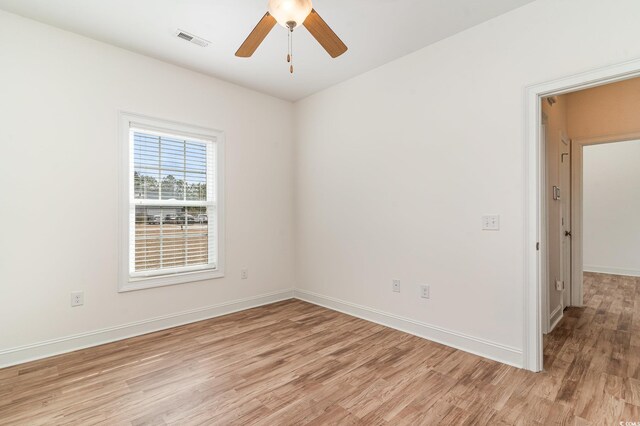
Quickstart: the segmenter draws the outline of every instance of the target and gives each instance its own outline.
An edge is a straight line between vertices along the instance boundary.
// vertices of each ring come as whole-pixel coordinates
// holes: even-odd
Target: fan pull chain
[[[293,58],[293,28],[291,28],[289,32],[289,48],[288,59],[288,63],[290,63],[290,73],[292,74],[294,73]]]

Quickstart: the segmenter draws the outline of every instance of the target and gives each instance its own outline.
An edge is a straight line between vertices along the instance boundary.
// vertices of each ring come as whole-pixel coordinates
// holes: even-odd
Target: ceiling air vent
[[[182,30],[178,30],[176,33],[177,37],[190,42],[199,46],[204,47],[209,46],[210,42],[202,38],[201,38],[189,33]]]

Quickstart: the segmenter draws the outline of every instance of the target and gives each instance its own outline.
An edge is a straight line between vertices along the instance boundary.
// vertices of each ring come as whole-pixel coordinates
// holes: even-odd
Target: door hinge
[[[536,250],[539,251],[540,249],[540,244],[538,241],[536,244]]]

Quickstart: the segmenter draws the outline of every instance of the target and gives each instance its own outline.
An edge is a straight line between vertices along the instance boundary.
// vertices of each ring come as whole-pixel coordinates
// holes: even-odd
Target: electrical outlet
[[[393,280],[392,283],[392,288],[393,292],[398,292],[398,294],[401,290],[400,289],[400,280]]]
[[[426,299],[430,299],[430,286],[426,285],[421,285],[420,288],[420,297]]]
[[[248,269],[244,268],[241,271],[241,279],[248,279],[248,273],[249,275]]]
[[[482,229],[485,230],[497,231],[500,230],[500,216],[498,215],[486,215],[482,217]]]
[[[84,304],[84,292],[79,291],[77,292],[71,292],[71,306],[74,307],[80,306]]]

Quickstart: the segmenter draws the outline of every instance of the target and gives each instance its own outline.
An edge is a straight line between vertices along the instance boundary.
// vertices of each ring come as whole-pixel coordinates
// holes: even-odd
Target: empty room
[[[0,213],[0,425],[521,425],[640,425],[640,2],[633,0],[240,0],[0,0],[0,176],[4,198]]]

